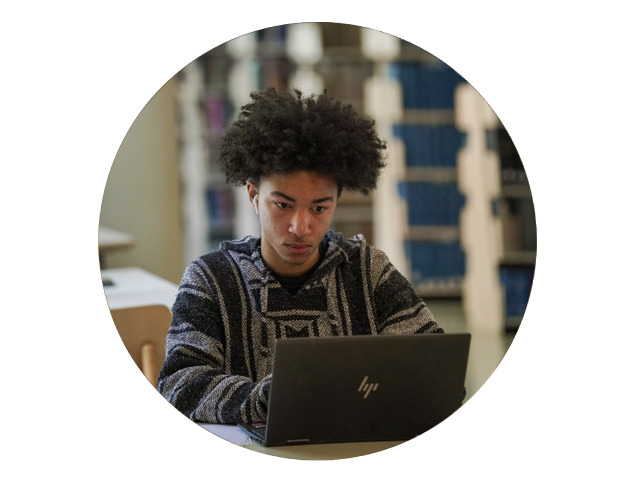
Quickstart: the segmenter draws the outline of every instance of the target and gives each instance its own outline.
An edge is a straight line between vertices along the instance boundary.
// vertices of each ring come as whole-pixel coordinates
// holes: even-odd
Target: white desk
[[[133,268],[106,269],[101,271],[103,280],[110,280],[114,285],[104,287],[106,297],[110,310],[116,309],[159,304],[172,308],[179,286],[141,269],[133,267]]]

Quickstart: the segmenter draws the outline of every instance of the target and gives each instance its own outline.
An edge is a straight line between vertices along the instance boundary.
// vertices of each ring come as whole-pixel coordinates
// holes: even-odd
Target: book
[[[405,242],[405,253],[411,265],[411,280],[414,285],[422,283],[435,282],[444,283],[459,282],[465,273],[465,255],[458,241],[447,242],[427,241],[417,241],[411,240]]]
[[[451,226],[460,225],[460,212],[465,203],[465,198],[460,192],[457,184],[448,182],[444,183],[428,182],[400,182],[397,187],[399,195],[407,202],[408,222],[410,226],[432,225]]]
[[[527,306],[533,282],[534,270],[534,266],[504,266],[500,268],[500,280],[505,290],[505,312],[507,317],[523,317]]]
[[[403,141],[405,148],[405,157],[406,165],[410,167],[416,166],[437,167],[456,167],[458,152],[463,146],[465,136],[453,125],[396,124],[391,127],[393,135]]]
[[[458,73],[442,61],[428,62],[413,62],[394,62],[390,69],[390,76],[399,82],[403,91],[403,105],[405,109],[454,109],[454,93],[457,86],[466,81]]]

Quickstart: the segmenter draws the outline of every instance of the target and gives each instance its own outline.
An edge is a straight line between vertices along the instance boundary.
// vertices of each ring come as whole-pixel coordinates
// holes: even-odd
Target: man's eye
[[[326,210],[329,207],[320,206],[316,206],[318,207],[314,207],[316,212],[316,213],[320,213]]]
[[[278,207],[282,209],[286,209],[288,206],[288,204],[283,202],[275,202],[275,203]]]

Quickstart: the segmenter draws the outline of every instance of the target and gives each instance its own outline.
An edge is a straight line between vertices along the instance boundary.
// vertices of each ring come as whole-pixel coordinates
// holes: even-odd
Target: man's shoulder
[[[229,263],[229,259],[237,255],[241,256],[245,255],[251,257],[256,250],[258,238],[250,236],[239,239],[223,241],[220,245],[219,249],[210,252],[200,256],[191,263],[190,267],[195,268],[212,268],[221,266]]]
[[[383,253],[380,249],[370,244],[366,239],[363,234],[359,234],[352,236],[354,237],[347,238],[341,233],[336,233],[330,232],[339,240],[335,241],[346,251],[353,252],[366,251],[368,252]]]
[[[346,252],[349,257],[355,254],[368,245],[365,238],[362,234],[358,234],[350,238],[345,237],[342,233],[329,230],[326,236],[329,240],[330,243],[333,243]]]
[[[334,243],[345,252],[350,261],[356,258],[364,257],[369,259],[375,263],[387,263],[388,259],[383,251],[368,243],[364,235],[360,234],[347,238],[341,233],[335,233],[330,231],[330,241]]]
[[[251,256],[260,249],[260,239],[261,238],[249,235],[239,239],[233,240],[229,240],[221,242],[219,250],[211,253],[221,252],[225,253],[236,252],[236,253]]]

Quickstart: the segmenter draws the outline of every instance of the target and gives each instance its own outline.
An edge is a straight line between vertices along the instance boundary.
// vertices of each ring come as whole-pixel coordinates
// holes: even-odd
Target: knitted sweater
[[[279,338],[376,334],[403,334],[443,332],[409,283],[393,266],[383,252],[367,244],[361,235],[345,240],[341,234],[328,231],[329,246],[321,265],[294,296],[286,291],[275,278],[265,263],[260,252],[260,238],[252,237],[222,243],[220,250],[198,258],[185,271],[173,309],[173,320],[166,341],[166,357],[158,381],[158,391],[180,411],[195,421],[214,423],[258,422],[266,419],[275,340]]]

